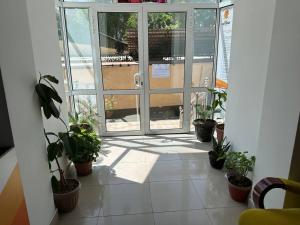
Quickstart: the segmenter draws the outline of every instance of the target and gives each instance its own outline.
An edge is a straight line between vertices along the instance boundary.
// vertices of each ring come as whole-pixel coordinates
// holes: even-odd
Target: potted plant
[[[64,144],[58,134],[51,132],[47,132],[44,130],[45,137],[48,144],[47,149],[47,153],[50,171],[52,175],[51,181],[54,198],[54,202],[59,212],[68,212],[75,208],[78,202],[79,193],[80,187],[80,182],[75,179],[65,179],[64,172],[59,162],[59,158],[62,157],[64,150]],[[58,84],[59,81],[52,75],[46,75],[42,76],[40,73],[40,78],[38,82],[35,87],[36,92],[39,98],[39,102],[45,116],[47,120],[52,116],[56,118],[63,123],[67,131],[68,129],[66,123],[62,120],[60,116],[60,112],[54,102],[61,104],[62,100],[53,85],[54,84]],[[52,170],[51,162],[55,161],[57,168]],[[59,179],[53,174],[58,171],[59,173]]]
[[[97,136],[97,135],[93,129],[91,131],[90,126],[85,127],[83,123],[78,125],[71,126],[70,131],[66,133],[60,133],[60,138],[64,141],[65,151],[66,149],[66,154],[70,160],[75,164],[76,171],[79,176],[84,176],[88,175],[92,173],[92,162],[96,160],[100,153],[105,154],[101,149],[101,140]]]
[[[221,90],[209,89],[210,93],[212,93],[214,97],[214,101],[213,102],[219,110],[219,112],[226,111],[224,104],[227,100],[227,94],[225,90]],[[216,129],[217,137],[218,141],[219,141],[223,140],[224,136],[224,130],[225,124],[223,123],[219,123],[216,125]]]
[[[222,102],[221,100],[215,98],[215,97],[219,92],[213,89],[207,88],[207,89],[213,99],[211,103],[212,104],[206,105],[207,99],[201,104],[199,104],[198,98],[199,98],[197,93],[196,96],[196,102],[195,106],[196,114],[196,118],[193,122],[195,128],[197,139],[203,142],[210,142],[212,138],[217,122],[213,119],[214,113],[220,112],[220,109],[218,108]]]
[[[231,147],[231,143],[226,141],[226,137],[220,141],[213,137],[213,150],[208,153],[209,154],[209,158],[210,164],[213,168],[218,169],[222,169],[225,161],[227,152],[228,152]]]
[[[105,114],[107,119],[112,119],[113,115],[114,110],[113,112],[113,110],[116,102],[117,101],[115,96],[113,95],[109,95],[111,96],[107,96],[105,99]]]
[[[96,125],[96,120],[93,115],[89,114],[88,115],[80,112],[80,113],[75,112],[74,115],[74,117],[70,112],[69,114],[69,118],[70,128],[72,128],[78,126],[82,128],[86,129],[90,131],[94,131],[93,130]]]
[[[227,153],[225,164],[225,167],[227,171],[227,175],[229,191],[231,197],[235,200],[239,202],[245,202],[251,190],[252,186],[252,182],[247,176],[248,172],[253,170],[255,162],[255,156],[247,157],[246,152],[237,152],[231,151]]]
[[[69,119],[70,127],[79,125],[84,127],[90,130],[93,130],[96,126],[97,128],[98,122],[97,117],[99,117],[99,116],[96,112],[96,105],[92,102],[90,98],[84,99],[80,99],[79,97],[76,101],[77,106],[76,110],[74,114],[69,113]]]

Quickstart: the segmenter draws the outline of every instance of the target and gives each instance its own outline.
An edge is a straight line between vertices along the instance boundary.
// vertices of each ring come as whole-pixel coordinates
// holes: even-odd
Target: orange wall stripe
[[[9,179],[0,195],[0,211],[1,225],[13,225],[14,221],[18,221],[18,225],[20,224],[25,225],[29,224],[28,219],[27,210],[26,208],[24,196],[23,189],[21,181],[20,173],[18,165],[16,165]],[[22,218],[25,220],[20,222],[18,219],[23,219]]]
[[[11,225],[30,225],[29,221],[28,216],[26,205],[26,204],[24,197],[19,208],[16,215],[14,220]]]

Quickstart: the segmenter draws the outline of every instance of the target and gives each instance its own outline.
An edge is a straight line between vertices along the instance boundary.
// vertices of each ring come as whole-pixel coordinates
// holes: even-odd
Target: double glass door
[[[177,7],[166,5],[145,5],[121,4],[123,5],[94,8],[92,13],[93,27],[94,55],[96,67],[96,87],[98,94],[98,108],[100,119],[102,135],[143,134],[178,133],[188,132],[190,128],[192,106],[194,75],[194,59],[193,44],[194,9],[182,5]]]

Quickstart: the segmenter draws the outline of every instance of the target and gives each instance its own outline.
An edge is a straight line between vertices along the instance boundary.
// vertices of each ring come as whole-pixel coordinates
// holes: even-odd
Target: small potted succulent
[[[78,125],[72,125],[69,132],[64,133],[60,133],[60,138],[63,140],[66,152],[67,157],[75,164],[76,171],[79,176],[84,176],[88,175],[92,173],[92,162],[95,161],[99,154],[105,154],[105,152],[101,150],[101,140],[97,136],[96,132],[89,126],[85,126],[83,123]]]
[[[226,137],[220,141],[213,137],[213,150],[208,153],[209,154],[209,158],[210,164],[213,168],[221,170],[222,169],[226,159],[226,155],[229,150],[230,150],[231,146],[230,142],[227,142],[227,141]]]
[[[63,142],[59,135],[53,132],[47,132],[44,130],[45,137],[48,144],[47,149],[47,153],[50,171],[52,175],[51,181],[54,199],[55,206],[57,207],[59,212],[68,212],[75,208],[78,202],[80,186],[80,182],[76,179],[66,179],[62,168],[59,162],[59,158],[63,156],[63,153],[65,149]],[[50,75],[41,75],[40,73],[40,78],[38,82],[35,87],[35,90],[39,98],[39,102],[45,116],[47,120],[52,116],[60,121],[65,127],[67,131],[68,129],[66,124],[60,116],[60,111],[55,104],[61,104],[62,100],[54,87],[59,82],[54,76]],[[56,162],[56,168],[52,169],[52,162]],[[59,179],[54,175],[57,171],[59,174]]]
[[[247,157],[247,152],[237,152],[231,151],[227,153],[225,164],[225,167],[227,171],[228,186],[230,195],[235,201],[241,202],[245,202],[247,199],[252,187],[252,182],[247,176],[249,171],[253,171],[254,166],[256,157],[254,156]]]
[[[193,122],[195,128],[197,139],[203,142],[210,142],[212,138],[217,123],[216,122],[213,118],[214,117],[214,113],[220,112],[220,104],[222,104],[222,100],[216,99],[216,94],[217,96],[219,92],[213,89],[207,88],[207,89],[213,99],[211,103],[212,104],[206,105],[207,99],[205,100],[203,104],[199,104],[198,99],[198,94],[196,94],[196,102],[195,106],[196,114],[196,118]]]

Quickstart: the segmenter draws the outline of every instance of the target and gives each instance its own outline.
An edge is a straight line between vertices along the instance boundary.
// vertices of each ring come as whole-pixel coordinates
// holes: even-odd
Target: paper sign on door
[[[155,78],[168,78],[170,75],[170,69],[169,64],[152,64],[152,77]]]

